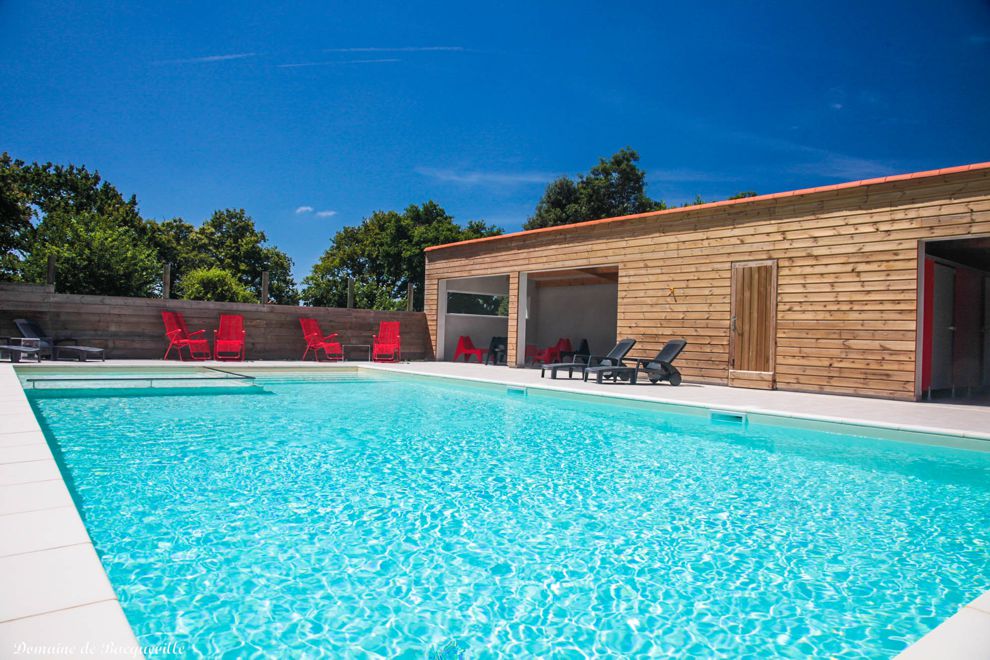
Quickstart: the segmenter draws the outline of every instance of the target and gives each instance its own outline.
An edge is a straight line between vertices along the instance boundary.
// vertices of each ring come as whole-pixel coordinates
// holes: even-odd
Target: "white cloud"
[[[241,53],[214,55],[184,59],[164,60],[155,62],[155,64],[190,64],[218,62],[244,59],[253,57],[257,54],[252,52],[250,53]]]
[[[300,206],[295,209],[295,214],[305,214],[312,213],[315,209],[311,206]]]
[[[458,46],[409,46],[405,47],[362,47],[336,48],[324,49],[324,52],[333,53],[386,52],[464,52],[465,48]]]
[[[316,213],[316,217],[326,218],[331,217],[337,214],[337,212],[333,210],[324,210]]]
[[[363,64],[393,63],[403,61],[398,58],[383,58],[379,59],[364,59],[346,60],[330,61],[310,62],[290,63],[277,65],[278,68],[295,68],[340,65]]]
[[[451,169],[423,167],[417,167],[414,172],[439,181],[460,184],[460,185],[505,186],[546,183],[553,179],[555,175],[544,172],[497,172],[475,171],[459,171]]]
[[[732,140],[752,148],[783,154],[793,163],[786,169],[793,173],[813,175],[843,180],[855,180],[872,178],[889,175],[898,171],[898,166],[891,162],[859,157],[821,148],[798,143],[783,139],[745,132],[733,132],[728,137]]]

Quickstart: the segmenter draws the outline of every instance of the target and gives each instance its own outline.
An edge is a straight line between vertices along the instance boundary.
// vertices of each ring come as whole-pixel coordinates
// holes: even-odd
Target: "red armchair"
[[[174,347],[177,351],[180,361],[184,360],[182,351],[185,347],[191,360],[208,360],[211,356],[209,341],[202,336],[206,333],[206,329],[189,333],[182,313],[162,310],[162,317],[169,345],[162,359],[168,359],[169,354]]]
[[[489,350],[480,348],[474,346],[470,336],[459,336],[453,359],[456,362],[461,355],[465,356],[465,362],[469,362],[472,356],[476,357],[479,363],[483,362],[485,355]]]
[[[331,361],[342,361],[344,357],[342,346],[338,341],[332,341],[338,337],[337,332],[324,337],[318,323],[315,319],[307,318],[299,318],[307,348],[302,357],[304,361],[312,349],[316,361],[320,361],[319,351],[323,351],[325,357]]]

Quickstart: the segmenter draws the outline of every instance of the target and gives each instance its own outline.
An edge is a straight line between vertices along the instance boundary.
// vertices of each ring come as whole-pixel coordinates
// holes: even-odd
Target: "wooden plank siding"
[[[732,262],[775,260],[778,268],[775,346],[776,386],[785,390],[841,393],[901,399],[914,399],[919,242],[925,239],[990,235],[990,167],[866,183],[855,186],[681,209],[650,215],[445,246],[427,251],[426,313],[431,339],[436,342],[436,292],[439,279],[498,274],[510,274],[510,335],[515,335],[515,305],[519,272],[619,264],[617,336],[637,339],[637,353],[654,353],[668,338],[683,337],[690,343],[678,362],[687,381],[726,384],[728,376]],[[510,336],[509,363],[514,364],[514,340]]]
[[[45,331],[61,336],[71,336],[83,344],[107,348],[107,358],[130,359],[157,359],[162,357],[167,346],[160,311],[164,309],[183,312],[190,330],[206,329],[212,345],[212,331],[217,327],[219,314],[239,314],[245,317],[246,353],[248,360],[299,360],[306,348],[298,319],[303,316],[317,318],[324,333],[338,332],[343,344],[370,344],[380,321],[400,321],[403,359],[432,359],[433,355],[425,318],[422,312],[386,312],[370,310],[210,302],[63,294],[53,293],[49,287],[0,283],[0,336],[20,336],[12,320],[23,317],[36,319]],[[364,359],[366,353],[355,348],[352,358]]]

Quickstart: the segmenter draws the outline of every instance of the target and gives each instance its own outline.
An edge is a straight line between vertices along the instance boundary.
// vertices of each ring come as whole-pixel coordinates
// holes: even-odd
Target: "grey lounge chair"
[[[577,354],[573,356],[572,361],[543,365],[541,369],[541,379],[549,370],[551,379],[556,379],[558,371],[567,370],[568,379],[572,379],[575,369],[582,374],[591,368],[614,366],[622,366],[625,357],[635,344],[637,340],[629,339],[621,339],[607,355],[603,356],[590,355],[586,356]]]
[[[22,357],[35,357],[39,363],[41,360],[41,349],[36,346],[18,344],[16,338],[4,337],[0,337],[0,358],[5,354],[9,354],[9,358],[12,363],[20,362]]]
[[[28,319],[16,319],[13,321],[24,338],[37,340],[42,353],[50,355],[51,359],[57,360],[63,352],[74,357],[80,361],[86,361],[88,357],[98,358],[105,361],[104,348],[77,345],[69,342],[76,342],[71,338],[54,338],[45,334],[37,323]]]
[[[654,358],[636,358],[634,366],[604,367],[589,368],[584,371],[583,377],[586,382],[590,375],[594,375],[598,384],[602,383],[604,378],[628,380],[632,384],[636,384],[639,371],[643,370],[652,384],[667,380],[671,385],[676,386],[682,382],[681,374],[672,363],[688,343],[682,339],[669,340]]]

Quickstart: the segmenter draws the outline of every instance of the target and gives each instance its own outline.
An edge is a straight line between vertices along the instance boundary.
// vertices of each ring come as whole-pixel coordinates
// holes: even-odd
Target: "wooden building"
[[[980,396],[990,389],[990,162],[607,219],[437,246],[427,250],[425,310],[436,358],[451,359],[458,335],[469,335],[479,347],[501,333],[508,338],[508,364],[523,366],[527,346],[547,346],[559,337],[590,338],[593,353],[605,353],[618,336],[637,339],[636,355],[653,355],[670,338],[682,337],[690,343],[678,362],[687,382],[849,394],[909,400],[943,396]],[[491,303],[479,313],[477,303],[491,296],[508,298],[499,313]]]

